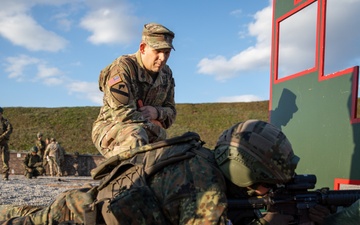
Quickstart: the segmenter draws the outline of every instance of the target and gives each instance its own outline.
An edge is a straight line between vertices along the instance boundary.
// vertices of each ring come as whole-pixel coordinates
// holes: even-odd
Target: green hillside
[[[92,124],[99,112],[100,107],[73,107],[51,108],[37,108],[9,107],[4,109],[4,117],[10,120],[13,126],[13,132],[9,144],[10,149],[16,151],[21,151],[29,149],[35,142],[37,132],[42,132],[45,137],[54,137],[58,140],[68,153],[78,152],[82,154],[99,154],[94,146],[91,139],[91,132]],[[248,119],[255,119],[268,120],[268,101],[260,101],[262,102],[240,103],[220,103],[198,104],[177,104],[178,115],[175,122],[168,131],[168,137],[180,135],[188,131],[194,131],[200,134],[201,138],[206,142],[205,146],[211,148],[216,144],[217,139],[221,132],[229,127],[234,123]]]

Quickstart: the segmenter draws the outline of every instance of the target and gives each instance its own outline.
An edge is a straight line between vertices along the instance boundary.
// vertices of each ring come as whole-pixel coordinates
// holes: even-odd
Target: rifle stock
[[[235,221],[239,221],[239,219],[248,216],[254,216],[254,212],[259,211],[266,211],[270,206],[272,211],[294,216],[295,220],[292,224],[299,224],[311,221],[308,216],[308,209],[318,204],[325,206],[334,211],[340,206],[345,207],[349,206],[359,199],[360,199],[360,190],[329,190],[329,188],[323,188],[311,191],[307,189],[312,189],[315,187],[316,179],[316,175],[296,175],[292,181],[284,185],[277,187],[265,196],[261,196],[246,198],[236,198],[228,199],[228,204],[229,214],[237,218],[229,218]]]

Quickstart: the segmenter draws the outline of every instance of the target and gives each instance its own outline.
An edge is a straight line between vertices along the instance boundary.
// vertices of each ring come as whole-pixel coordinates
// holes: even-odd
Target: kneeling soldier
[[[31,179],[32,177],[36,178],[38,176],[43,175],[44,171],[45,171],[42,164],[42,159],[38,154],[37,156],[38,148],[35,146],[30,149],[30,153],[28,153],[23,162],[25,170],[25,171],[24,175],[28,178]]]

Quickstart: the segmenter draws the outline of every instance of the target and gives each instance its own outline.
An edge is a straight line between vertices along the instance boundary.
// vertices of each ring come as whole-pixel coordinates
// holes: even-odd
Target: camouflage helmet
[[[38,152],[38,148],[35,146],[33,146],[30,150],[30,152],[34,152],[37,153]]]
[[[39,138],[43,136],[44,135],[40,132],[37,133],[37,138]]]
[[[219,138],[214,151],[215,155],[216,161],[223,173],[231,182],[240,187],[247,187],[257,183],[280,184],[288,181],[295,175],[295,169],[300,158],[295,155],[289,141],[280,129],[266,122],[257,120],[249,120],[236,124],[229,129],[223,132]]]

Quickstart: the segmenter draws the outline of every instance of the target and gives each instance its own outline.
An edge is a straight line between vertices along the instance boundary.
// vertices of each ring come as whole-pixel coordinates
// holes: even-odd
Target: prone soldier
[[[232,224],[231,215],[227,214],[228,209],[227,196],[264,196],[270,191],[272,186],[288,182],[294,177],[299,158],[294,153],[289,141],[280,129],[266,122],[257,120],[250,120],[235,124],[220,136],[214,151],[203,147],[204,143],[196,133],[187,133],[181,136],[142,146],[112,157],[107,160],[92,171],[93,179],[102,179],[99,186],[88,189],[71,190],[62,194],[49,206],[44,208],[34,207],[18,207],[0,206],[0,224],[51,224],[55,223],[86,224],[174,224],[210,224],[227,225]],[[236,224],[259,225],[285,225],[294,219],[291,215],[284,215],[270,209],[262,215],[255,215],[247,221],[242,221]],[[309,212],[313,221],[319,224],[334,224],[323,219],[329,216],[329,212],[316,204]],[[354,215],[355,219],[359,221],[360,215]],[[340,221],[337,225],[348,224]],[[341,218],[346,222],[346,215]],[[336,217],[336,214],[330,216]]]

